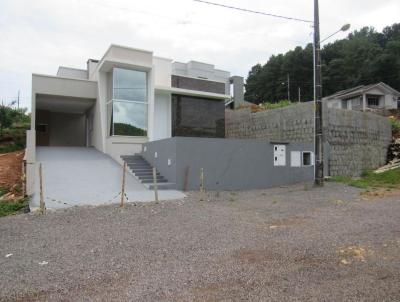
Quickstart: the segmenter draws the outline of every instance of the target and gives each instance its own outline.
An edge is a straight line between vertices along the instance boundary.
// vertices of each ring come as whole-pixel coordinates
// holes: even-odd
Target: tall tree
[[[379,82],[383,82],[400,91],[400,22],[387,27],[380,33],[371,27],[365,27],[349,34],[347,38],[327,44],[322,50],[322,73],[323,95],[325,96],[347,88]],[[272,103],[287,98],[287,73],[290,77],[290,94],[292,99],[297,99],[297,91],[300,86],[302,101],[309,101],[313,99],[313,68],[312,64],[313,52],[312,43],[303,48],[298,47],[286,53],[271,56],[265,65],[258,64],[252,67],[247,78],[245,100],[255,103],[268,102]]]

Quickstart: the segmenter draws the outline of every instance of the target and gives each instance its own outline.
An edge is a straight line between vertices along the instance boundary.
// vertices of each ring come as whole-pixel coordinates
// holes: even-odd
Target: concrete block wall
[[[387,149],[391,140],[391,127],[387,118],[378,115],[348,110],[330,108],[324,107],[324,118],[325,174],[333,176],[339,175],[350,176],[359,176],[364,170],[376,168],[386,163]],[[293,105],[288,107],[255,113],[251,113],[249,108],[235,111],[226,110],[225,129],[227,138],[265,138],[271,140],[280,140],[298,142],[314,142],[314,104],[310,102]]]

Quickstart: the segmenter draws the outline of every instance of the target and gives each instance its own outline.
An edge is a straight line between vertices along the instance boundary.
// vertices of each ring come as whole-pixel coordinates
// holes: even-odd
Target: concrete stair
[[[124,155],[120,157],[126,162],[128,167],[138,180],[145,185],[148,189],[154,189],[153,182],[153,167],[139,154],[132,155]],[[164,177],[157,171],[156,176],[157,181],[158,189],[162,190],[163,189],[173,189],[175,184],[169,183],[167,179]]]

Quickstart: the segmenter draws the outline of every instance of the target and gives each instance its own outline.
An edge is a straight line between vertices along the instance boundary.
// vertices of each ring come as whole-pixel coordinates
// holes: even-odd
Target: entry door
[[[274,166],[285,166],[286,164],[286,146],[284,145],[274,145]]]

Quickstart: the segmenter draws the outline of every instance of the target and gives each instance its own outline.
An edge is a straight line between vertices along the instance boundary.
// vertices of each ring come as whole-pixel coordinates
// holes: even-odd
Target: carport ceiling
[[[59,96],[38,94],[36,97],[36,109],[42,110],[46,110],[54,112],[72,113],[79,114],[83,114],[95,103],[95,99],[82,98]]]

